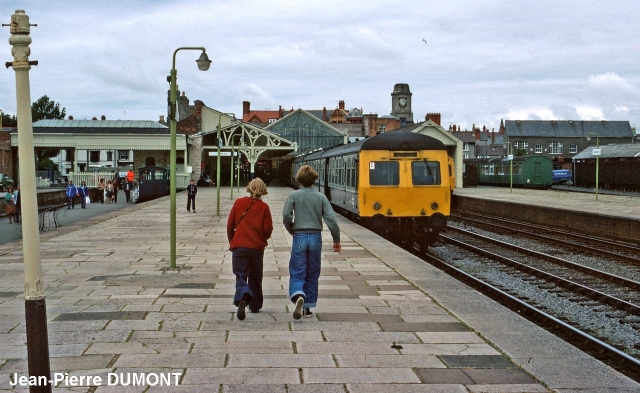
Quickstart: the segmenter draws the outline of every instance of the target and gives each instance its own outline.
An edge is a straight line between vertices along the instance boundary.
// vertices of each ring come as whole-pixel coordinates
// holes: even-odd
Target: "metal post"
[[[38,62],[29,62],[30,47],[31,42],[29,18],[23,10],[16,10],[11,18],[9,43],[13,46],[12,53],[14,60],[11,64],[16,74],[16,88],[19,154],[19,175],[21,192],[23,251],[25,275],[25,313],[29,376],[45,381],[42,385],[29,387],[31,392],[51,392],[50,371],[46,309],[46,301],[43,291],[43,283],[38,222],[38,213],[35,172],[35,156],[34,152],[29,75],[30,65]]]
[[[509,143],[510,151],[510,193],[512,193],[513,187],[513,148],[512,143]]]
[[[596,156],[596,186],[595,190],[596,200],[598,200],[599,180],[599,156],[600,155]],[[596,148],[599,149],[599,135],[596,135]]]
[[[176,268],[176,135],[177,131],[176,114],[177,88],[176,77],[177,79],[176,60],[176,56],[179,50],[202,50],[205,58],[206,56],[206,49],[203,47],[180,47],[174,51],[173,55],[172,68],[170,72],[170,162],[170,268]],[[198,63],[199,68],[202,70],[208,69],[208,64],[205,69]],[[205,61],[202,55],[201,60]]]
[[[231,151],[230,164],[231,162],[230,169],[230,200],[233,200],[233,196],[234,176],[234,166],[233,168],[234,162],[234,156],[235,152],[233,148],[233,142],[231,145]]]
[[[219,218],[220,215],[220,175],[221,161],[220,163],[221,157],[220,158],[221,150],[221,125],[219,120],[217,127],[217,164],[216,177],[217,199],[217,206],[216,213]]]

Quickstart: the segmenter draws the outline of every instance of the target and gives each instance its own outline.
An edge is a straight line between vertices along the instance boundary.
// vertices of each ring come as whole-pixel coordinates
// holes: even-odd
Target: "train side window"
[[[441,184],[440,166],[438,161],[433,161],[429,162],[425,161],[413,161],[411,166],[412,172],[412,181],[413,185],[437,185]]]
[[[396,161],[391,162],[371,161],[369,164],[369,181],[370,185],[399,185],[399,163]]]

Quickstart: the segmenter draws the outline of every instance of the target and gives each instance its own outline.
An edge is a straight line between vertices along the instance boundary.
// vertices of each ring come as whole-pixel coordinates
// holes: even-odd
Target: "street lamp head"
[[[591,134],[589,134],[586,136],[586,140],[589,141],[591,140]]]
[[[209,68],[212,61],[208,58],[207,54],[203,51],[198,60],[196,60],[199,70],[203,71],[207,71]]]

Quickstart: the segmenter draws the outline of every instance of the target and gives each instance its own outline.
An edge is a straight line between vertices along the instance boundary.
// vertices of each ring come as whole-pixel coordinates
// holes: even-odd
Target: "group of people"
[[[15,192],[13,186],[9,186],[5,195],[5,213],[9,218],[9,223],[19,223],[20,221],[21,207],[20,192],[20,188],[21,187],[17,186]]]
[[[132,169],[129,169],[121,184],[121,180],[119,176],[119,168],[113,173],[113,178],[105,183],[105,178],[100,178],[97,185],[98,195],[98,200],[101,204],[108,203],[106,204],[117,203],[118,192],[121,188],[125,191],[126,203],[131,203],[131,192],[134,187],[135,174]]]
[[[321,236],[323,219],[329,229],[333,240],[333,250],[338,253],[341,249],[340,232],[334,212],[326,196],[313,188],[319,174],[309,166],[302,166],[296,174],[296,181],[303,187],[289,194],[282,213],[284,226],[293,238],[289,269],[290,274],[289,287],[289,297],[294,306],[292,315],[295,320],[313,315],[311,309],[317,306],[321,259],[322,240]],[[269,207],[261,198],[269,193],[263,180],[257,178],[248,183],[247,190],[250,196],[236,200],[230,212],[227,222],[227,234],[232,254],[232,268],[236,279],[234,304],[237,308],[237,318],[243,321],[246,317],[246,307],[253,313],[259,312],[263,305],[262,281],[264,252],[273,231],[273,224]]]

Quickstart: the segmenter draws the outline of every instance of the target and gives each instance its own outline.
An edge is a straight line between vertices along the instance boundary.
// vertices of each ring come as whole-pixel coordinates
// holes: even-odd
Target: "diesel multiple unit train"
[[[292,185],[296,186],[294,178],[299,168],[304,165],[312,166],[319,174],[319,181],[313,186],[325,194],[337,210],[390,239],[402,239],[417,245],[424,250],[434,243],[438,235],[446,226],[450,210],[451,198],[455,183],[453,161],[442,142],[432,137],[405,131],[382,134],[353,143],[343,145],[297,157],[287,169],[283,169]]]

